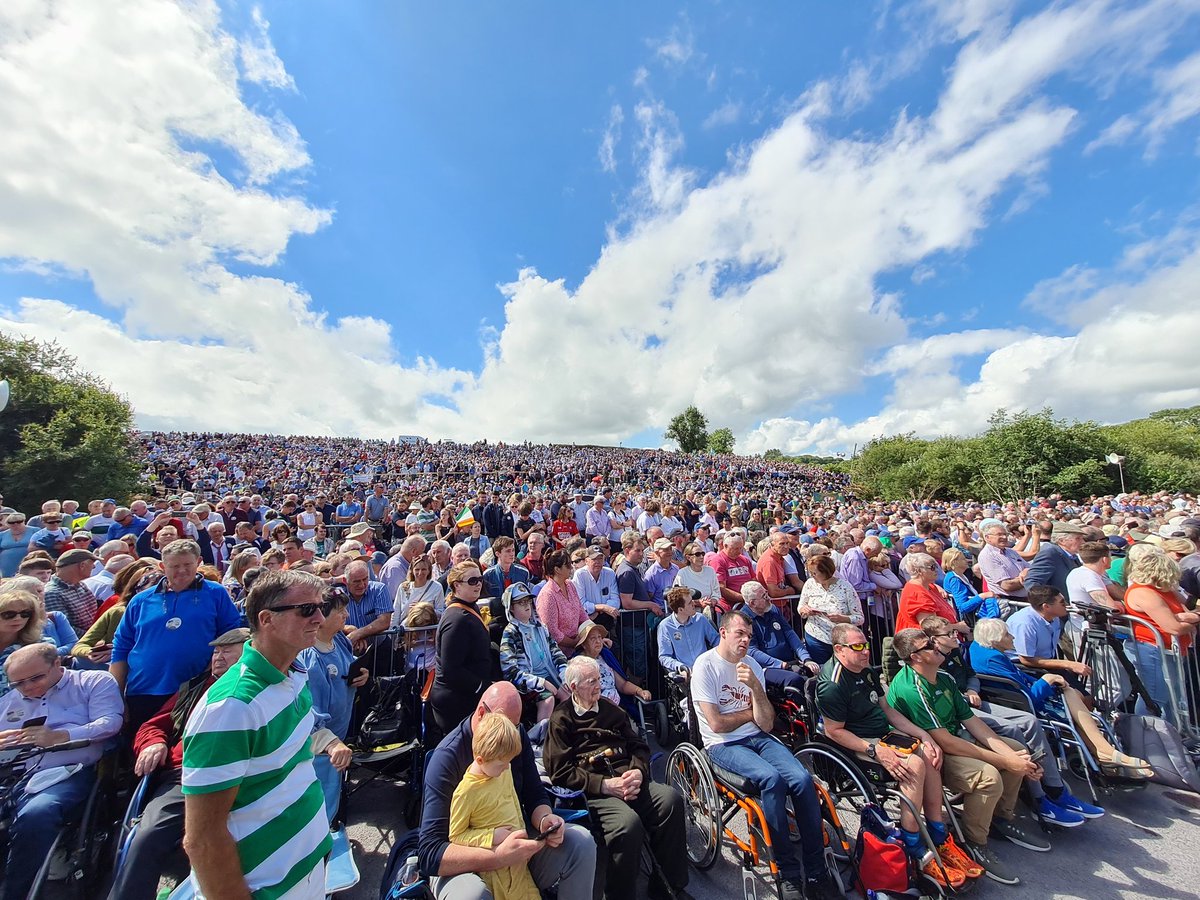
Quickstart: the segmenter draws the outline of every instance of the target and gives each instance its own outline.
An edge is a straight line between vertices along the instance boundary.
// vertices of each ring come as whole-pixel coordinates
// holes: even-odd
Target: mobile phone
[[[920,745],[920,740],[911,736],[896,732],[890,732],[880,739],[879,743],[896,752],[908,755],[914,752]]]
[[[529,836],[529,839],[537,841],[544,841],[547,837],[560,829],[562,822],[560,821],[552,825],[544,831],[535,831],[533,834]]]
[[[41,716],[27,720],[22,724],[21,728],[30,728],[42,726],[46,723],[47,717],[45,716]]]

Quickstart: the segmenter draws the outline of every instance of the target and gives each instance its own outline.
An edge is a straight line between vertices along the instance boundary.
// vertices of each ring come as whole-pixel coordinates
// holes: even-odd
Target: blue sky
[[[912,3],[426,4],[125,0],[104,20],[78,0],[50,18],[34,4],[0,10],[0,120],[18,121],[23,139],[0,151],[0,327],[64,343],[85,366],[129,396],[146,427],[660,444],[666,419],[691,402],[738,436],[740,449],[838,452],[884,432],[971,433],[999,406],[1041,408],[1110,422],[1200,400],[1193,363],[1200,316],[1186,305],[1200,265],[1197,156],[1200,106],[1200,4],[1191,0],[1033,4],[1002,0],[932,0]],[[60,64],[74,46],[83,64]]]

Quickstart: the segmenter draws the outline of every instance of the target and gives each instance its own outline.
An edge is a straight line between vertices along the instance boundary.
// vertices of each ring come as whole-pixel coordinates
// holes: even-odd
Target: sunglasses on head
[[[10,621],[19,617],[27,620],[32,618],[34,612],[30,609],[16,610],[9,610],[0,611],[0,618],[6,621]]]

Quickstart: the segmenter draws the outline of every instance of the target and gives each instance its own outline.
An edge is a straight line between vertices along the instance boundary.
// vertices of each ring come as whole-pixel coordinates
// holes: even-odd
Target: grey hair
[[[984,528],[982,533],[985,535],[992,532],[992,531],[999,530],[1003,531],[1007,536],[1008,530],[1007,526],[1000,522],[993,522]]]
[[[431,553],[433,550],[442,549],[450,550],[451,546],[448,541],[442,540],[436,540],[430,545],[429,549]]]
[[[994,648],[998,646],[1009,632],[1006,623],[1000,618],[983,618],[976,621],[974,629],[974,641],[987,648]]]
[[[938,566],[935,560],[931,555],[921,552],[909,554],[908,559],[908,567],[914,571],[921,569],[937,570]]]
[[[751,580],[744,583],[740,588],[740,592],[744,600],[749,601],[752,599],[766,594],[766,590],[762,584],[756,581]]]
[[[579,654],[569,661],[565,670],[563,678],[564,683],[570,690],[586,678],[592,675],[599,675],[600,670],[599,663],[594,659],[583,654]]]

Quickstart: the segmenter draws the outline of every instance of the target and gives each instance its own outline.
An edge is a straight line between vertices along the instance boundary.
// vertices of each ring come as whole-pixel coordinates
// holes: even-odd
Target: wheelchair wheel
[[[661,747],[668,748],[678,741],[668,713],[666,702],[655,703],[655,715],[653,725],[656,739]]]
[[[811,743],[800,748],[794,756],[808,768],[815,782],[830,849],[835,857],[850,856],[860,828],[862,810],[868,803],[878,803],[875,792],[859,768],[842,753],[823,744]]]
[[[687,852],[690,861],[697,869],[704,870],[712,867],[719,856],[723,831],[721,808],[711,767],[702,752],[690,744],[680,744],[672,750],[667,763],[667,783],[682,795],[685,805],[685,824]]]

